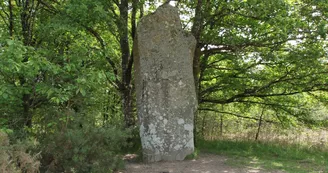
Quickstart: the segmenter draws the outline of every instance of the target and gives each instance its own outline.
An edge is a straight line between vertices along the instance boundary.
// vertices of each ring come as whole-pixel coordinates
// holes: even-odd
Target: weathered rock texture
[[[193,130],[193,124],[194,114],[197,104],[192,67],[192,59],[196,43],[195,38],[191,35],[183,31],[179,18],[178,9],[169,5],[165,5],[158,8],[156,12],[141,19],[137,29],[134,48],[135,78],[138,114],[140,122],[140,132],[143,150],[144,161],[149,162],[164,160],[183,160],[186,155],[190,154],[194,151]]]

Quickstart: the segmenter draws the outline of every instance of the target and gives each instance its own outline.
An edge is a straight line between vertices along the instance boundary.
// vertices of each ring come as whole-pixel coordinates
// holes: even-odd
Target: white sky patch
[[[156,9],[160,6],[163,5],[163,2],[155,1],[156,2],[151,2],[145,3],[145,10],[148,11],[149,11],[151,5],[155,5]],[[172,6],[176,7],[177,3],[176,1],[171,1],[168,3]]]
[[[218,36],[220,36],[220,37],[224,35],[226,35],[224,34],[228,31],[224,28],[222,27],[220,27],[220,30],[218,32]]]
[[[286,42],[288,43],[286,44],[292,45],[290,46],[295,46],[299,44],[300,42],[296,40],[290,40]]]
[[[219,48],[223,48],[226,46],[222,45],[207,45],[209,49],[213,49],[217,48],[221,49]],[[221,52],[230,52],[228,50],[224,50],[222,49]],[[205,47],[201,48],[201,51],[204,51],[205,49]]]
[[[312,12],[312,17],[314,17],[321,16],[321,13],[319,12],[314,12],[313,14]]]
[[[170,1],[169,4],[173,6],[176,6],[177,5],[177,1]]]
[[[262,57],[261,57],[259,52],[251,52],[247,54],[242,56],[242,57],[245,62],[249,62],[254,61],[254,60],[258,62],[262,61]]]

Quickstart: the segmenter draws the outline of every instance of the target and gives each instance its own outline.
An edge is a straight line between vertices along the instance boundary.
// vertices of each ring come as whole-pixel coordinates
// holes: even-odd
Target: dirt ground
[[[160,162],[148,164],[140,163],[127,162],[126,166],[126,170],[125,170],[120,173],[284,173],[280,171],[269,172],[259,168],[253,168],[249,167],[241,168],[235,168],[230,166],[225,163],[227,158],[223,156],[211,154],[201,154],[197,160],[189,160],[173,162]]]

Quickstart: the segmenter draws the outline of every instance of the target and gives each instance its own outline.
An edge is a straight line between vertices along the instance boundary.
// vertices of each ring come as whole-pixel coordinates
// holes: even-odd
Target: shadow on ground
[[[281,171],[266,171],[260,168],[250,168],[252,167],[244,168],[235,168],[226,164],[227,158],[223,156],[211,154],[201,154],[197,160],[189,160],[173,162],[160,162],[148,164],[140,163],[134,163],[128,162],[126,165],[126,170],[121,171],[121,173],[284,173]]]

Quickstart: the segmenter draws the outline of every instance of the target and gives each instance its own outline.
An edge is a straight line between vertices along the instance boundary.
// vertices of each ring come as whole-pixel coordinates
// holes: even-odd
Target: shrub
[[[48,166],[43,167],[44,171],[51,172],[62,172],[95,173],[108,173],[123,166],[122,157],[119,155],[121,150],[124,145],[127,138],[127,134],[121,130],[114,127],[97,127],[93,125],[77,125],[54,133],[50,135],[44,140],[43,148],[44,155],[43,164]]]
[[[18,142],[15,144],[11,144],[11,143],[8,137],[7,133],[4,132],[0,130],[0,172],[3,173],[35,173],[39,172],[40,163],[38,159],[40,158],[40,153],[33,155],[31,155],[28,151],[29,148],[35,146],[32,141],[26,140],[22,142]]]

